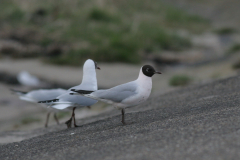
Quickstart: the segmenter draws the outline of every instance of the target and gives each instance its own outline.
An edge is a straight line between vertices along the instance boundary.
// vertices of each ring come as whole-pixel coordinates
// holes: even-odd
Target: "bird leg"
[[[48,124],[50,113],[49,111],[47,114],[47,116],[45,124],[45,128],[49,127],[48,126]]]
[[[59,123],[56,113],[54,113],[54,118],[58,125],[59,125]]]
[[[122,116],[122,121],[120,121],[124,124],[122,125],[126,125],[125,120],[125,116],[124,118],[125,113],[125,109],[124,108],[121,110]]]
[[[74,114],[76,107],[73,108],[73,113],[74,123],[74,127],[78,127],[80,126],[76,125],[75,112]]]
[[[72,121],[72,117],[67,121],[65,123],[67,126],[67,128],[71,128]]]
[[[71,129],[72,123],[72,118],[75,116],[74,111],[76,107],[74,107],[72,113],[71,118],[67,121],[65,123],[69,129],[70,127]]]

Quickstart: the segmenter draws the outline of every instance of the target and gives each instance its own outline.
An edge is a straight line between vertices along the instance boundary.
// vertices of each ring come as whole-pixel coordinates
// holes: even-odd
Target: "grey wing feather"
[[[66,93],[66,90],[64,89],[41,89],[39,90],[35,90],[27,93],[25,96],[33,99],[34,100],[38,102],[39,101],[49,100],[54,99],[58,96],[64,93]]]
[[[90,106],[98,102],[96,101],[98,100],[96,100],[89,98],[79,95],[71,95],[68,93],[73,93],[71,91],[67,91],[65,94],[61,95],[58,97],[56,98],[59,99],[59,102],[70,102],[74,104],[76,104],[82,106]]]
[[[137,92],[137,85],[135,81],[127,83],[108,89],[109,90],[99,90],[92,93],[92,95],[101,99],[105,99],[110,100],[117,103],[121,102],[126,99],[136,94]]]

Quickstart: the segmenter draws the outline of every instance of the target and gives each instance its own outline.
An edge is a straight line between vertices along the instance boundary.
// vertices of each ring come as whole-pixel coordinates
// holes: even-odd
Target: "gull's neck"
[[[96,72],[95,67],[91,67],[91,68],[84,67],[83,70],[83,76],[81,86],[86,86],[86,89],[89,90],[93,90],[93,91],[97,90],[98,86],[97,88],[97,83]]]
[[[147,76],[143,74],[142,69],[141,67],[137,81],[142,84],[144,85],[145,84],[150,84],[148,83],[152,84],[152,78]]]

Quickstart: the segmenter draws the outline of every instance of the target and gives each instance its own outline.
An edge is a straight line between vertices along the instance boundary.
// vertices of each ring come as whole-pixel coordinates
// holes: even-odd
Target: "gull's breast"
[[[134,95],[124,100],[125,101],[121,102],[127,106],[134,106],[139,104],[142,103],[147,100],[150,95],[152,87],[152,85],[151,85],[152,83],[147,83],[144,85],[139,85],[138,90],[137,88],[137,93]]]

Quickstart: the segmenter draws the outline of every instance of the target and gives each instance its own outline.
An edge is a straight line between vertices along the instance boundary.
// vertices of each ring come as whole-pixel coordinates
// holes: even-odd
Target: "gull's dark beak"
[[[97,69],[101,70],[100,66],[99,68],[98,66]]]
[[[157,71],[155,71],[154,74],[163,74],[161,72]]]

